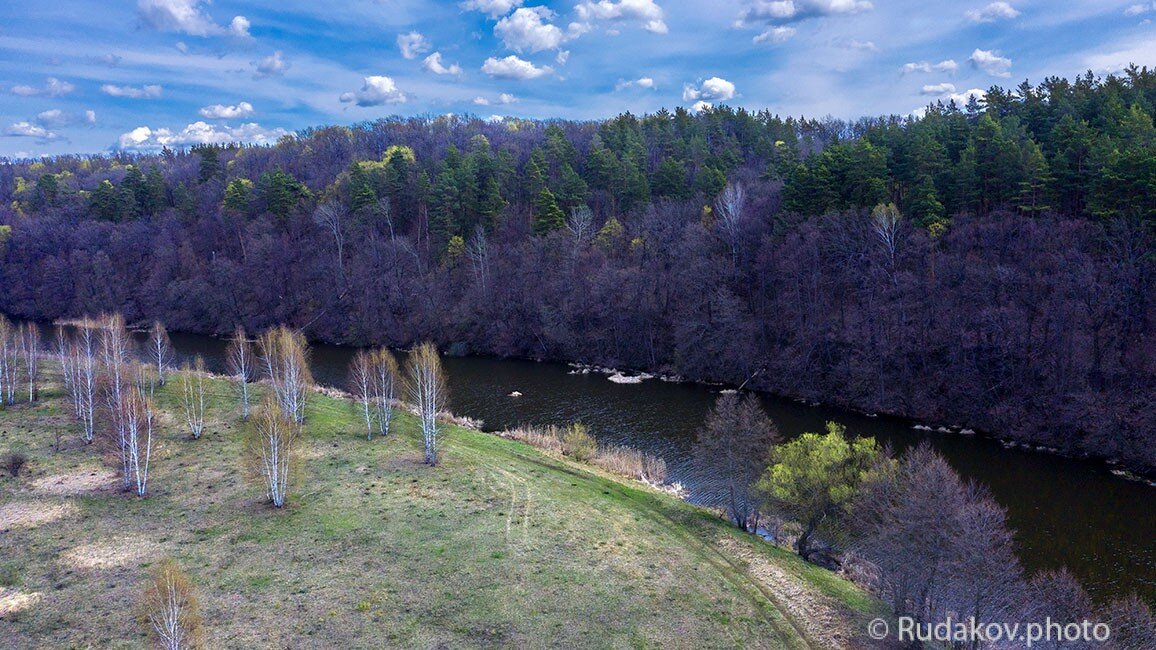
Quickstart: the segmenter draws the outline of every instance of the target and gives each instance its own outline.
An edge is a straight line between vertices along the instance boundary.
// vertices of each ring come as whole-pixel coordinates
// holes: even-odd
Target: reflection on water
[[[899,451],[926,439],[963,475],[986,485],[1008,512],[1009,523],[1016,529],[1020,557],[1029,571],[1067,566],[1077,574],[1095,597],[1105,599],[1135,591],[1156,604],[1156,488],[1114,478],[1097,464],[1004,448],[997,441],[976,437],[917,431],[907,422],[883,417],[874,418],[825,407],[813,407],[767,396],[763,403],[783,434],[791,437],[806,431],[821,431],[826,420],[838,420],[854,434],[874,436]],[[584,422],[601,441],[627,445],[662,456],[667,463],[669,479],[686,485],[694,502],[708,503],[715,499],[717,484],[711,467],[695,466],[691,449],[697,430],[717,395],[717,389],[701,385],[665,383],[655,379],[636,384],[616,384],[597,373],[575,374],[565,365],[481,358],[446,358],[453,412],[483,420],[488,431],[517,425]],[[323,384],[343,386],[353,349],[318,345],[313,352],[314,375]],[[181,360],[200,353],[211,370],[223,370],[224,341],[196,335],[172,335],[174,346]],[[508,397],[513,390],[523,393],[521,397]]]

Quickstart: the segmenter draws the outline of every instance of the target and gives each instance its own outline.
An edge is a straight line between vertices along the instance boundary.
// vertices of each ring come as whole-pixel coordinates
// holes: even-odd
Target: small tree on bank
[[[152,570],[144,591],[141,608],[144,617],[148,624],[148,630],[156,645],[166,650],[188,650],[200,647],[202,642],[202,621],[197,600],[191,583],[176,561],[167,557]]]
[[[227,372],[237,383],[241,401],[242,419],[248,420],[250,413],[250,396],[248,384],[255,379],[256,369],[252,346],[243,327],[238,326],[229,344],[226,355]]]
[[[259,344],[265,369],[271,383],[278,404],[284,414],[298,424],[304,422],[304,413],[308,391],[312,381],[308,360],[309,348],[303,333],[284,327],[278,327],[267,332],[260,337]]]
[[[758,511],[751,489],[766,465],[769,450],[779,437],[776,426],[765,413],[754,396],[749,394],[741,399],[734,393],[720,395],[710,413],[695,445],[694,453],[701,466],[720,467],[725,491],[725,505],[732,521],[745,530],[752,531],[758,527]]]
[[[394,402],[398,388],[400,374],[398,364],[393,354],[389,349],[382,347],[373,352],[370,361],[372,376],[370,389],[380,436],[388,435],[392,418]]]
[[[203,433],[205,420],[206,402],[205,375],[204,362],[201,356],[197,355],[192,366],[187,364],[183,367],[178,379],[180,391],[182,396],[183,413],[192,438],[199,439]]]
[[[371,353],[364,350],[358,350],[354,356],[350,365],[348,384],[351,393],[361,409],[367,428],[367,439],[371,440],[374,430],[374,414],[372,386],[373,382],[373,372],[371,360]]]
[[[148,347],[149,358],[155,366],[158,382],[163,386],[166,381],[166,372],[173,359],[173,352],[170,338],[164,325],[159,321],[154,321],[150,331]]]
[[[301,433],[301,426],[285,413],[277,399],[271,396],[264,403],[247,431],[243,446],[244,462],[250,478],[262,483],[273,506],[279,508],[285,504],[293,472],[297,463],[296,446]]]
[[[428,342],[420,345],[411,352],[407,361],[407,392],[412,403],[417,410],[422,432],[424,446],[425,462],[432,466],[438,463],[438,413],[443,410],[447,401],[448,393],[439,355],[435,346]]]
[[[20,329],[20,349],[23,359],[23,368],[28,390],[28,402],[35,402],[38,398],[40,371],[41,338],[39,329],[34,323],[25,323]]]

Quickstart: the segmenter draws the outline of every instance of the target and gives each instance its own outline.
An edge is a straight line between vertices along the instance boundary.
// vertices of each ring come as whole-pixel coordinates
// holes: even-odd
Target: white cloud
[[[481,68],[482,72],[494,78],[524,80],[537,78],[552,73],[553,69],[548,66],[538,67],[513,55],[500,59],[493,57],[488,57]]]
[[[691,108],[692,112],[698,113],[711,108],[714,106],[709,102],[700,100],[694,103]]]
[[[460,75],[463,71],[461,67],[457,64],[452,64],[447,67],[442,62],[442,56],[440,52],[435,52],[425,58],[422,65],[423,69],[438,75]]]
[[[203,117],[209,119],[237,119],[251,116],[254,112],[253,106],[248,102],[242,101],[235,105],[225,105],[219,104],[202,107],[198,113]]]
[[[600,0],[596,2],[590,1],[577,5],[575,9],[581,22],[588,28],[591,23],[598,20],[617,21],[640,21],[645,30],[653,33],[664,34],[668,32],[668,27],[665,22],[663,9],[653,0]]]
[[[288,62],[284,60],[282,51],[277,50],[272,55],[250,63],[255,69],[254,78],[259,79],[281,75],[291,66]]]
[[[38,113],[35,119],[35,123],[47,129],[54,129],[66,126],[83,123],[95,124],[95,113],[90,110],[79,113],[75,113],[67,112],[61,109],[50,109]]]
[[[1123,15],[1130,16],[1137,16],[1152,12],[1156,12],[1156,2],[1152,2],[1148,4],[1134,4],[1126,8]]]
[[[991,76],[1000,77],[1010,77],[1010,69],[1012,65],[1011,59],[999,55],[996,51],[975,49],[969,59],[974,66]]]
[[[229,30],[232,35],[242,38],[246,38],[250,37],[249,28],[250,30],[251,25],[250,21],[244,16],[235,16],[232,20],[230,24]]]
[[[147,126],[141,126],[121,135],[118,140],[118,148],[128,150],[156,150],[163,147],[180,148],[201,144],[222,144],[234,142],[242,142],[260,144],[270,144],[289,133],[281,128],[267,129],[256,123],[242,124],[236,127],[229,127],[225,125],[211,125],[202,121],[197,121],[176,132],[163,128],[153,129]]]
[[[515,7],[519,7],[523,4],[523,0],[467,0],[459,5],[466,10],[474,10],[485,14],[492,19],[496,19],[507,14]]]
[[[163,88],[159,85],[152,84],[140,87],[126,86],[118,86],[110,84],[103,84],[100,89],[102,93],[114,97],[121,97],[135,99],[154,99],[160,97],[163,92]]]
[[[719,77],[712,77],[702,82],[698,88],[690,84],[685,85],[682,97],[684,101],[706,100],[717,101],[726,101],[735,97],[736,89],[734,84]]]
[[[655,83],[653,79],[649,77],[642,77],[635,80],[620,80],[616,85],[614,90],[619,91],[629,88],[636,87],[646,89],[655,89]]]
[[[75,85],[66,81],[63,81],[53,77],[48,77],[43,87],[34,87],[26,85],[18,85],[11,88],[11,93],[20,96],[36,96],[59,97],[70,93],[75,90]]]
[[[201,37],[231,34],[237,36],[248,37],[249,20],[242,16],[234,17],[228,28],[219,25],[202,12],[202,0],[138,0],[137,7],[139,17],[146,26],[158,31],[172,31]]]
[[[41,140],[53,140],[59,137],[56,133],[45,128],[26,121],[13,123],[6,131],[6,135],[17,137],[24,137],[35,138]]]
[[[554,60],[560,65],[565,65],[570,57],[570,50],[559,50]]]
[[[397,45],[403,57],[408,60],[414,59],[430,50],[431,46],[428,40],[421,33],[414,31],[404,34],[399,34],[396,39]]]
[[[986,91],[977,88],[973,88],[961,93],[951,93],[944,97],[944,101],[954,101],[958,107],[963,108],[969,101],[973,97],[982,102],[986,95]]]
[[[958,69],[958,65],[953,59],[947,59],[935,64],[925,61],[908,63],[901,67],[901,74],[908,74],[918,72],[924,73],[937,72],[954,72]]]
[[[921,94],[937,96],[950,94],[956,92],[956,85],[949,83],[938,83],[940,84],[928,85],[924,85],[921,90]]]
[[[990,3],[984,8],[977,10],[971,10],[966,12],[966,16],[970,21],[978,23],[994,22],[1003,19],[1013,19],[1019,16],[1020,12],[1006,2],[1000,1]]]
[[[561,29],[547,21],[555,16],[554,12],[543,6],[520,8],[498,22],[494,28],[494,34],[503,41],[506,47],[520,53],[538,51],[557,48],[566,38]]]
[[[520,100],[515,96],[508,93],[502,93],[496,98],[498,99],[492,101],[486,97],[480,96],[476,97],[473,101],[473,104],[480,106],[489,106],[494,104],[505,105],[512,104],[517,102]]]
[[[189,50],[188,45],[183,42],[179,41],[174,46],[177,50],[183,54],[188,54]]]
[[[369,76],[364,78],[364,83],[361,89],[355,92],[345,92],[339,98],[341,102],[346,103],[354,102],[359,106],[363,107],[405,103],[408,98],[396,85],[393,79],[387,76]]]
[[[871,10],[875,7],[869,0],[755,0],[740,14],[737,23],[741,26],[753,21],[768,22],[774,24],[786,24],[813,18],[838,15],[852,15]]]
[[[96,58],[99,62],[110,67],[115,67],[119,64],[123,57],[120,56],[114,53],[109,53]]]
[[[787,26],[775,26],[761,33],[753,38],[753,42],[757,44],[767,42],[775,44],[780,44],[785,42],[796,34],[796,28]]]

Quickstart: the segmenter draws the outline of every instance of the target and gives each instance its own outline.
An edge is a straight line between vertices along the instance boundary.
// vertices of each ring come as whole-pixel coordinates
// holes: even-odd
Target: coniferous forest
[[[487,121],[463,117],[400,118],[304,130],[269,147],[210,145],[146,155],[73,156],[0,164],[0,312],[41,320],[121,310],[131,323],[161,319],[173,330],[226,334],[239,323],[254,332],[282,322],[329,343],[405,345],[429,338],[453,352],[592,362],[749,385],[788,396],[979,429],[1068,453],[1119,459],[1137,471],[1156,469],[1156,127],[1156,72],[1133,67],[1121,76],[1060,78],[989,90],[983,103],[931,105],[922,116],[841,120],[787,118],[723,106],[587,122]]]

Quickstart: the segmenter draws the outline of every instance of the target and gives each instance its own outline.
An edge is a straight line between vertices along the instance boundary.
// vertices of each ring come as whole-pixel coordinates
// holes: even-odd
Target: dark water
[[[1156,605],[1156,487],[1115,478],[1100,464],[1003,447],[998,441],[979,437],[916,431],[910,422],[882,417],[875,418],[836,409],[768,397],[762,401],[784,436],[822,430],[826,420],[839,421],[853,434],[873,436],[900,451],[926,439],[964,476],[986,485],[1008,512],[1009,524],[1015,529],[1020,558],[1029,572],[1068,566],[1099,601],[1136,591]],[[483,420],[488,431],[523,424],[561,424],[583,421],[601,441],[623,444],[662,456],[668,465],[668,480],[680,482],[689,490],[691,500],[709,504],[717,491],[711,468],[695,466],[690,448],[719,388],[648,380],[638,384],[615,384],[599,373],[572,374],[568,365],[476,358],[445,358],[450,387],[450,407],[455,413]],[[313,351],[314,374],[319,383],[343,386],[353,349],[334,346],[316,346]],[[223,370],[223,341],[196,335],[172,335],[178,356],[203,355],[210,370]],[[521,397],[508,397],[513,390],[523,393]]]

